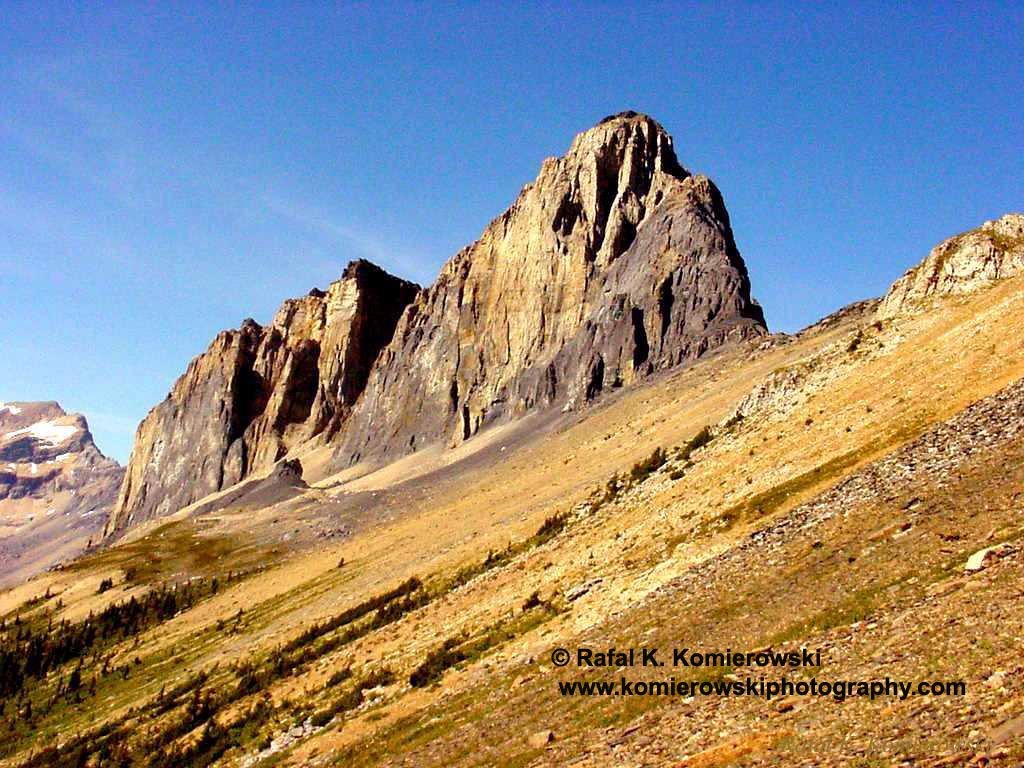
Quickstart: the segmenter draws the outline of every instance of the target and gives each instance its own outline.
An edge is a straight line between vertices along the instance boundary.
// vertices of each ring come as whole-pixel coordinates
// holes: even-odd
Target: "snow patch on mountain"
[[[52,421],[41,421],[27,427],[7,433],[6,438],[13,438],[28,434],[51,445],[58,445],[73,436],[77,430],[76,426],[58,424]]]

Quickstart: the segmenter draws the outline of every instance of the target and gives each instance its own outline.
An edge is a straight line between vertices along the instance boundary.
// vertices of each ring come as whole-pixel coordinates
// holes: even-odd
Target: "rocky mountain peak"
[[[380,279],[388,276],[388,273],[380,267],[365,259],[359,258],[348,262],[342,274],[342,280],[349,279]]]
[[[124,470],[114,461],[103,455],[96,446],[84,415],[67,412],[55,401],[27,402],[0,402],[0,584],[13,573],[29,574],[52,564],[58,557],[76,554],[92,535],[98,533],[115,498]]]
[[[765,334],[763,315],[751,296],[746,270],[735,244],[721,194],[707,177],[691,175],[680,166],[667,131],[647,115],[624,111],[577,135],[564,156],[543,161],[538,175],[476,241],[448,260],[431,286],[422,292],[366,261],[353,261],[328,289],[284,302],[268,327],[251,322],[218,336],[140,426],[128,472],[111,523],[111,530],[168,513],[269,467],[312,439],[333,444],[336,467],[367,459],[382,462],[432,443],[454,444],[469,439],[487,424],[545,407],[579,408],[606,389],[626,385],[657,370],[681,364],[728,343]]]
[[[69,414],[55,401],[21,402],[0,403],[0,462],[8,462],[8,466],[14,462],[48,462],[60,455],[82,450],[94,444],[85,419],[81,414]]]
[[[590,129],[577,135],[564,157],[546,159],[535,182],[527,187],[510,211],[514,213],[524,208],[529,209],[542,200],[542,206],[553,210],[552,227],[562,241],[581,240],[587,259],[604,265],[614,260],[629,246],[637,228],[651,206],[660,201],[673,181],[680,181],[689,176],[676,159],[671,136],[653,118],[633,112],[624,112],[606,118]]]
[[[632,166],[639,170],[646,169],[651,176],[656,171],[682,178],[689,175],[680,165],[674,150],[672,137],[657,121],[647,115],[631,111],[625,111],[604,118],[593,127],[578,134],[574,139],[566,155],[567,159],[594,161],[615,167]],[[633,176],[630,180],[635,182],[639,177]]]
[[[727,342],[765,333],[763,315],[750,296],[748,274],[734,242],[727,213],[718,190],[706,177],[690,175],[679,163],[669,134],[649,116],[627,111],[607,118],[574,138],[565,156],[545,160],[536,179],[525,187],[510,208],[489,224],[478,241],[455,255],[407,313],[375,369],[337,452],[341,463],[391,456],[440,440],[460,443],[489,422],[551,405],[579,406],[607,388],[626,384],[653,371],[693,359]]]
[[[1024,213],[1009,213],[997,219],[985,222],[979,227],[947,239],[934,248],[922,262],[911,269],[891,286],[878,309],[879,317],[886,318],[923,308],[929,299],[940,295],[969,293],[984,287],[997,280],[1024,272]]]

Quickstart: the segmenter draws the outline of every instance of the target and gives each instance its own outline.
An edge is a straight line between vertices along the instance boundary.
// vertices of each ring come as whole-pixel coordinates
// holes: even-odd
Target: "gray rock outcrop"
[[[980,227],[947,239],[934,248],[925,259],[894,283],[884,298],[878,310],[879,317],[888,318],[922,308],[930,298],[942,295],[970,293],[997,281],[1024,272],[1024,214],[1012,213],[995,220],[986,222]]]
[[[766,333],[762,311],[751,298],[747,272],[736,246],[721,194],[708,178],[689,174],[678,162],[671,137],[650,117],[629,112],[610,117],[575,138],[566,156],[544,161],[537,179],[525,187],[511,207],[488,226],[479,240],[456,255],[410,308],[371,375],[364,397],[357,404],[336,453],[339,467],[364,459],[382,461],[441,440],[453,445],[471,437],[487,424],[545,406],[576,407],[605,390],[696,358],[724,344]]]
[[[293,447],[316,437],[328,438],[340,428],[362,391],[377,355],[390,339],[401,314],[417,293],[419,287],[390,275],[366,261],[355,261],[326,292],[314,290],[306,297],[285,301],[268,327],[247,319],[239,329],[220,333],[205,353],[194,359],[163,402],[151,410],[138,429],[127,473],[107,529],[108,534],[147,519],[162,516],[271,467]]]

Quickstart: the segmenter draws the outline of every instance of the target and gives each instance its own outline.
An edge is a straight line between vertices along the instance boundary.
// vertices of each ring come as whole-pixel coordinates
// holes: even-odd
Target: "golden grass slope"
[[[873,593],[906,583],[915,567],[946,546],[950,559],[983,542],[990,527],[1011,525],[1003,512],[957,518],[962,537],[947,545],[924,540],[892,560],[887,553],[823,568],[804,539],[746,564],[751,580],[744,609],[729,600],[726,586],[679,596],[666,586],[746,541],[745,536],[1024,374],[1024,349],[1012,329],[1024,323],[1024,287],[1016,277],[978,294],[948,299],[922,314],[876,322],[869,306],[811,332],[758,348],[734,348],[641,388],[622,391],[590,411],[549,421],[536,418],[489,438],[458,464],[384,469],[405,484],[367,476],[348,486],[326,477],[299,508],[231,511],[175,521],[129,542],[134,557],[162,562],[149,579],[171,580],[271,564],[113,650],[116,662],[131,661],[130,678],[101,677],[96,696],[77,704],[59,703],[3,742],[3,765],[18,765],[30,750],[63,742],[103,721],[127,723],[138,746],[168,726],[184,704],[155,718],[128,712],[203,669],[221,690],[235,685],[240,660],[261,660],[311,626],[415,576],[423,581],[424,603],[325,651],[323,645],[349,625],[311,640],[309,656],[291,672],[218,709],[212,720],[242,735],[214,764],[345,765],[367,764],[462,765],[564,764],[579,757],[594,765],[718,764],[775,759],[794,765],[792,724],[763,723],[770,715],[745,702],[687,713],[678,702],[652,699],[560,699],[545,657],[553,646],[573,647],[583,637],[642,645],[646,638],[684,638],[695,646],[762,644],[785,625],[798,634],[783,640],[821,642],[822,632],[842,632],[876,604]],[[0,615],[13,616],[25,602],[48,591],[55,597],[33,608],[74,619],[147,588],[122,578],[131,559],[114,550],[0,595]],[[289,550],[265,534],[313,524],[317,510],[357,493],[373,525],[354,525],[350,538]],[[409,688],[408,676],[449,638],[458,638],[468,657],[426,688]],[[353,683],[330,681],[349,667],[356,682],[386,669],[392,678],[359,694],[360,702],[282,742],[296,723],[333,709]],[[831,549],[834,541],[861,542],[888,523],[890,508],[870,508],[848,525],[813,534]],[[595,727],[624,732],[637,723],[651,739],[620,759],[605,744],[592,755],[586,735]],[[1009,487],[986,466],[974,467],[962,490],[999,507]],[[855,634],[827,638],[838,650],[835,671],[870,666],[871,649]],[[819,707],[798,727],[819,735],[821,756],[846,712]],[[668,463],[609,495],[606,485],[658,449],[668,449]],[[679,449],[708,425],[716,438],[684,459]],[[802,583],[799,600],[768,599],[754,588],[782,588]],[[937,631],[948,617],[941,605],[921,609],[925,626]],[[549,727],[557,738],[547,750],[530,747],[528,734]],[[959,674],[942,654],[929,659],[930,674]],[[204,725],[176,737],[178,747],[200,742]],[[836,625],[822,629],[818,618],[823,606],[836,611]],[[877,704],[852,710],[868,720],[887,710]],[[732,418],[744,398],[760,387],[740,422]],[[535,536],[546,519],[558,517],[555,535]],[[922,755],[953,750],[952,735]],[[729,715],[744,727],[720,739]],[[251,716],[257,701],[267,701],[272,715]],[[484,566],[486,556],[511,544],[513,549]],[[115,588],[97,595],[97,585],[112,576]],[[683,729],[685,750],[672,740]],[[907,717],[899,706],[886,717]],[[542,605],[526,608],[535,592]],[[769,618],[749,623],[763,609]]]

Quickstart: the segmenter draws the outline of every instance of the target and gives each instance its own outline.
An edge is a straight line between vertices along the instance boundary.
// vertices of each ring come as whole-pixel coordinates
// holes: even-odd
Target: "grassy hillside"
[[[991,764],[1018,765],[1024,754],[1012,733],[1024,699],[1024,683],[1014,651],[1024,623],[1020,608],[1021,400],[1019,391],[986,401],[1024,376],[1024,349],[1010,329],[1024,325],[1024,285],[1018,277],[908,317],[877,322],[868,304],[798,335],[727,351],[639,388],[622,390],[587,412],[536,417],[470,441],[452,456],[426,453],[371,475],[325,477],[303,497],[265,508],[215,507],[140,530],[130,540],[0,595],[6,668],[0,758],[2,765],[735,765],[959,765],[985,751]],[[825,679],[965,680],[967,696],[877,700],[560,696],[558,680],[665,678],[675,670],[555,670],[549,652],[578,645],[749,650],[822,648]],[[46,638],[46,673],[24,665],[31,638]],[[972,552],[1006,543],[977,573],[963,571]],[[702,669],[701,680],[730,680],[736,669]]]

